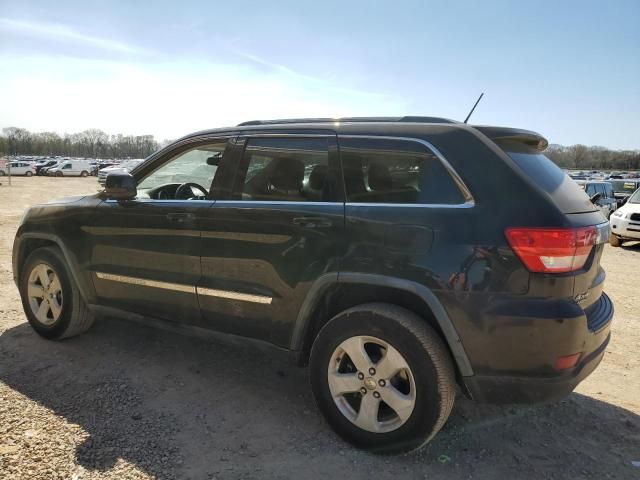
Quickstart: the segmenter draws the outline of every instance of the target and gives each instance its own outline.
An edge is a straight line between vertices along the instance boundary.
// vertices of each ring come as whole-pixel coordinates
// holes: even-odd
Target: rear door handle
[[[308,228],[326,228],[332,226],[332,221],[326,218],[322,217],[297,217],[292,220],[293,224],[303,227]]]
[[[168,220],[179,223],[184,223],[189,222],[195,220],[195,215],[192,213],[168,213],[166,216]]]

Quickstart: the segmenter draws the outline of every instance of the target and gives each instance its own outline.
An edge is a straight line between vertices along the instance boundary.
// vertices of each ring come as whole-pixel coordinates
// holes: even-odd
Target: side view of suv
[[[457,390],[481,403],[541,402],[566,396],[597,367],[609,342],[613,305],[603,290],[605,274],[599,263],[610,230],[607,222],[582,189],[542,154],[548,142],[535,132],[509,128],[473,126],[435,117],[311,119],[246,122],[235,127],[192,133],[154,154],[131,172],[120,171],[107,175],[105,191],[95,195],[69,198],[28,209],[17,232],[13,249],[13,269],[27,319],[44,338],[61,339],[86,331],[97,315],[134,313],[192,331],[210,330],[265,342],[288,352],[300,365],[309,365],[312,390],[320,410],[337,433],[358,447],[378,452],[404,452],[421,447],[441,429],[451,412]]]

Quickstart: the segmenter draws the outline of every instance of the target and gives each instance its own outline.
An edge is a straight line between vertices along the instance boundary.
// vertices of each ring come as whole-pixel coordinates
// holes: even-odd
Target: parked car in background
[[[629,197],[625,204],[612,214],[610,221],[611,229],[610,244],[615,247],[621,246],[624,241],[631,240],[640,240],[640,188]]]
[[[627,200],[640,186],[640,179],[630,178],[622,180],[612,180],[608,183],[611,183],[614,193],[616,199],[619,207],[623,205]]]
[[[58,160],[53,159],[51,160],[47,160],[40,163],[37,163],[35,169],[35,174],[38,175],[42,175],[46,174],[46,170],[50,167],[52,167],[58,164]]]
[[[129,312],[191,332],[206,329],[268,343],[309,367],[312,393],[327,421],[340,435],[360,448],[388,453],[414,450],[430,440],[443,426],[453,407],[457,389],[478,402],[542,402],[565,397],[597,367],[610,340],[613,304],[603,291],[605,273],[600,263],[610,226],[584,192],[543,153],[548,141],[537,133],[519,129],[470,125],[434,117],[378,118],[250,121],[239,126],[194,133],[155,153],[131,173],[119,168],[107,177],[104,192],[37,206],[26,211],[13,243],[13,273],[29,323],[43,338],[58,339],[80,334],[91,326],[95,313]]]
[[[19,175],[30,176],[34,175],[35,171],[35,167],[33,163],[29,162],[20,161],[18,162],[9,162],[8,167],[7,173],[9,174],[18,176]]]
[[[597,193],[600,196],[595,199],[594,203],[600,210],[607,220],[617,208],[618,204],[614,194],[613,188],[610,182],[598,181],[578,181],[577,183],[584,189],[586,194],[592,199]]]
[[[48,168],[47,173],[48,176],[78,176],[85,177],[89,175],[91,170],[90,162],[82,160],[67,160],[49,169]]]
[[[1,160],[0,158],[0,176],[3,176],[7,174],[7,166],[9,162],[7,159],[2,158]]]
[[[98,172],[98,182],[103,186],[109,173],[120,171],[130,171],[139,165],[145,160],[142,159],[133,159],[129,160],[126,160],[117,165],[112,166],[101,169]]]

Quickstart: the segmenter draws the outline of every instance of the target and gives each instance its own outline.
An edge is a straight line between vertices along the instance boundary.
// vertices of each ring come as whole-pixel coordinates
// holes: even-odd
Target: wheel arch
[[[302,364],[306,363],[312,343],[321,327],[336,314],[353,306],[373,302],[390,303],[407,309],[415,313],[425,320],[440,334],[452,357],[458,374],[464,377],[473,375],[473,371],[459,336],[451,320],[437,297],[428,287],[409,280],[375,274],[353,273],[341,273],[324,274],[315,281],[299,311],[291,338],[290,349],[299,352],[298,361]]]
[[[21,270],[27,257],[35,250],[39,248],[52,246],[59,248],[68,267],[69,273],[76,285],[85,303],[90,299],[86,285],[81,280],[78,270],[77,264],[74,262],[73,257],[60,238],[54,234],[42,233],[23,233],[14,246],[13,263],[13,274],[15,283],[19,286],[20,278],[23,272]]]

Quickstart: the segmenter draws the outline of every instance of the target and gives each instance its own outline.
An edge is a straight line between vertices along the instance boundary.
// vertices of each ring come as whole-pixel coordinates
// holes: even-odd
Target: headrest
[[[378,191],[388,191],[392,189],[392,179],[387,166],[380,163],[372,163],[369,165],[368,176],[368,183],[371,190]]]
[[[304,177],[304,164],[299,160],[292,158],[283,157],[274,159],[270,167],[271,173],[269,179],[274,188],[281,190],[301,190]]]
[[[328,172],[328,166],[324,165],[317,165],[313,167],[313,168],[309,176],[309,180],[308,181],[309,187],[315,190],[322,190],[326,183]]]

